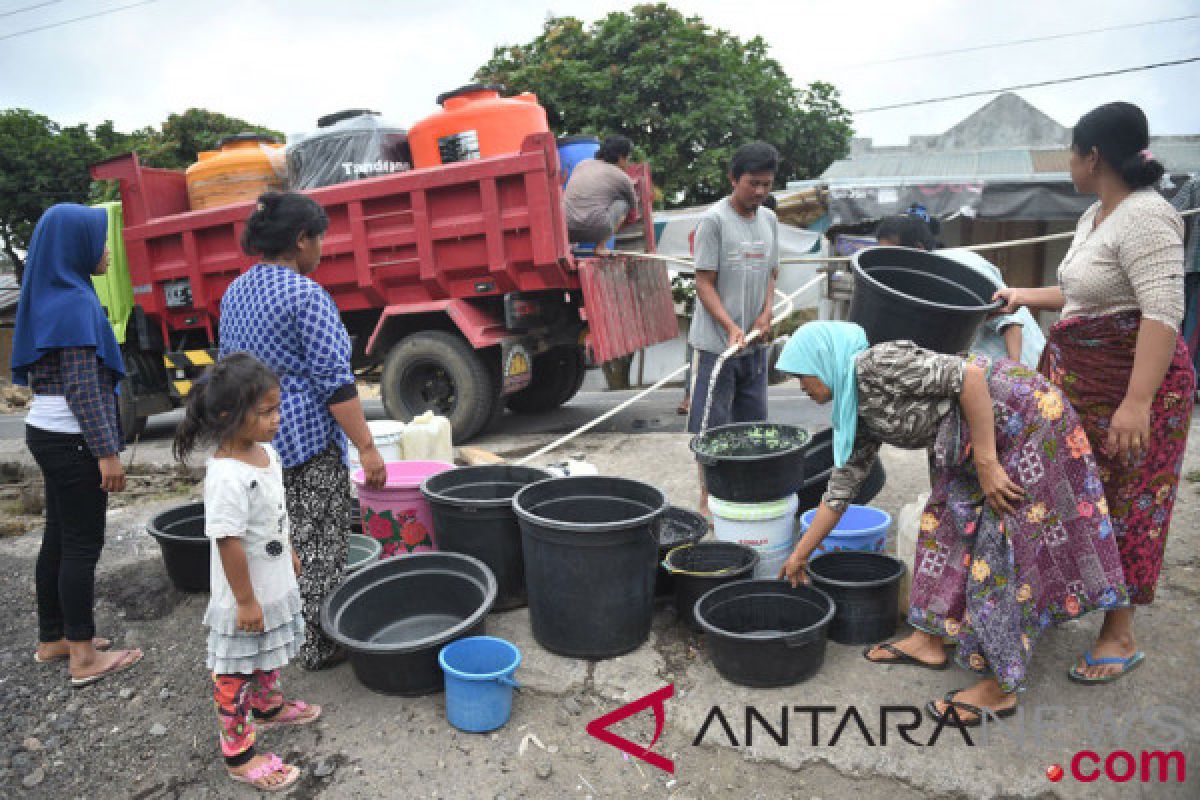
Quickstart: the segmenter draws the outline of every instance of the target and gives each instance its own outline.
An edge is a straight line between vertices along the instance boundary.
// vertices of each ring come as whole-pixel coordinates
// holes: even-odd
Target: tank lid
[[[440,94],[436,99],[437,105],[443,105],[448,100],[466,94],[484,91],[493,91],[499,93],[503,93],[507,88],[501,84],[482,84],[474,83],[462,86],[454,90]]]
[[[322,128],[329,127],[339,122],[356,117],[370,115],[379,116],[381,112],[367,109],[348,109],[319,117],[317,121],[318,128]]]
[[[559,146],[563,146],[582,143],[595,144],[600,144],[599,137],[592,135],[580,134],[578,135],[569,135],[558,137],[555,142]]]
[[[245,132],[238,134],[225,136],[219,139],[216,145],[220,149],[227,144],[241,142],[260,142],[274,144],[280,144],[279,137],[251,132]]]

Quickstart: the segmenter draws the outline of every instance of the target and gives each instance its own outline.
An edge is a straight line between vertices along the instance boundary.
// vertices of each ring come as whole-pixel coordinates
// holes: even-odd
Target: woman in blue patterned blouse
[[[369,486],[382,486],[386,479],[384,463],[373,442],[356,389],[349,337],[330,294],[308,276],[317,268],[328,217],[314,200],[300,194],[268,192],[260,197],[242,236],[243,251],[264,260],[233,281],[222,298],[219,333],[221,357],[237,352],[248,352],[271,368],[280,379],[282,397],[280,430],[272,444],[281,456],[293,541],[304,569],[299,579],[308,631],[299,661],[307,669],[319,669],[342,660],[337,647],[319,628],[320,602],[342,579],[352,518],[346,457],[347,435],[358,449]]]

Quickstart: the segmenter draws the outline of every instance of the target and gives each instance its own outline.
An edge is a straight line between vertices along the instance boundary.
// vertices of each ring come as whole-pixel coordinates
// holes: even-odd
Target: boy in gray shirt
[[[741,146],[734,154],[730,165],[731,194],[706,210],[695,233],[695,258],[697,302],[688,339],[694,349],[688,430],[698,434],[708,405],[707,429],[731,423],[763,421],[767,418],[768,341],[772,314],[774,290],[779,265],[778,222],[774,212],[762,206],[771,189],[779,159],[777,149],[762,141]],[[714,380],[712,370],[720,354],[733,345],[742,351],[730,357]],[[747,347],[744,337],[756,329],[763,336]],[[707,511],[707,491],[702,482],[701,511]]]
[[[582,161],[574,168],[564,192],[564,201],[570,241],[574,243],[597,243],[596,255],[603,255],[607,250],[603,243],[616,233],[629,213],[638,203],[634,182],[625,171],[632,151],[632,142],[626,136],[614,135],[607,137],[594,158]]]

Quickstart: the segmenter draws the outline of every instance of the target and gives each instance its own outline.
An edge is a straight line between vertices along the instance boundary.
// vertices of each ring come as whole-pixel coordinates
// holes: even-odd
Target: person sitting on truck
[[[770,191],[780,159],[777,149],[762,141],[743,145],[733,155],[729,171],[732,193],[704,212],[695,234],[695,272],[697,301],[689,333],[689,342],[695,351],[692,365],[688,428],[691,433],[726,424],[767,420],[768,369],[766,343],[770,335],[774,289],[779,265],[778,224],[775,213],[762,206]],[[726,359],[719,374],[712,373],[720,355],[731,346],[738,352]],[[707,514],[707,493],[701,468],[701,512]],[[746,338],[753,331],[760,335],[749,347]]]
[[[1006,357],[1036,370],[1045,344],[1045,335],[1033,315],[1023,307],[1017,313],[993,316],[986,320],[970,352],[984,354],[993,360]],[[917,207],[906,214],[889,217],[882,220],[876,230],[876,239],[880,245],[908,247],[931,251],[937,249],[938,254],[950,258],[984,276],[999,289],[1008,288],[999,269],[984,257],[973,251],[964,249],[940,249],[933,226],[936,221],[921,215],[924,210]]]
[[[307,630],[299,661],[311,671],[338,663],[344,655],[319,627],[320,603],[343,578],[351,521],[351,502],[346,455],[347,435],[358,449],[368,485],[379,488],[386,482],[386,469],[366,422],[351,366],[351,342],[334,302],[325,289],[309,277],[320,261],[322,240],[330,220],[313,199],[297,193],[268,192],[260,196],[246,224],[241,243],[246,254],[264,259],[232,282],[222,298],[219,331],[221,358],[239,351],[251,354],[278,375],[282,392],[279,430],[272,443],[281,460],[292,539],[302,566],[299,584]]]
[[[607,252],[605,242],[617,232],[630,211],[638,205],[635,184],[626,172],[633,147],[632,140],[620,134],[606,137],[593,159],[582,160],[573,170],[564,192],[564,202],[567,219],[569,238],[572,243],[595,243],[597,256]]]
[[[139,649],[107,651],[112,641],[96,637],[94,613],[95,571],[105,540],[108,493],[124,491],[126,478],[119,456],[123,445],[115,390],[125,373],[121,350],[92,283],[92,275],[104,275],[108,267],[106,211],[73,204],[58,204],[45,211],[34,229],[23,275],[13,339],[11,365],[14,383],[29,386],[34,395],[26,421],[26,443],[44,478],[45,524],[35,570],[38,630],[35,660],[40,663],[67,661],[71,686],[86,686],[137,664],[144,655]]]

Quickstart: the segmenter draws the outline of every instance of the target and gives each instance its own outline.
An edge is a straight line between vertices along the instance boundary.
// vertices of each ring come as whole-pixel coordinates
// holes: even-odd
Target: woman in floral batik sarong
[[[1039,370],[1061,389],[1078,414],[1095,451],[1119,546],[1125,578],[1134,606],[1148,606],[1154,599],[1179,482],[1193,408],[1196,379],[1192,356],[1180,333],[1185,314],[1184,222],[1155,188],[1165,169],[1148,149],[1148,122],[1139,108],[1127,103],[1111,103],[1084,114],[1073,130],[1069,169],[1076,190],[1099,198],[1080,218],[1072,243],[1058,269],[1059,286],[1001,290],[1009,311],[1019,307],[1061,312],[1061,320],[1052,328]],[[1070,678],[1085,685],[1113,682],[1145,661],[1134,635],[1134,607],[1107,614],[1094,644],[1068,671]]]
[[[942,670],[947,664],[943,636],[957,644],[956,662],[982,677],[973,687],[954,691],[926,706],[937,719],[952,705],[963,724],[978,724],[985,710],[1001,718],[1014,712],[1036,640],[1046,627],[1097,609],[1112,609],[1128,604],[1113,528],[1087,435],[1061,393],[1040,375],[1016,362],[944,355],[924,350],[909,342],[887,342],[870,348],[862,328],[851,323],[817,322],[800,327],[785,347],[777,368],[799,376],[807,394],[819,403],[833,402],[835,467],[817,515],[783,570],[793,584],[805,579],[806,560],[836,524],[867,475],[882,443],[905,448],[929,448],[932,493],[923,515],[913,570],[909,620],[916,631],[900,641],[868,647],[863,656],[875,663],[907,664]]]

